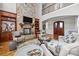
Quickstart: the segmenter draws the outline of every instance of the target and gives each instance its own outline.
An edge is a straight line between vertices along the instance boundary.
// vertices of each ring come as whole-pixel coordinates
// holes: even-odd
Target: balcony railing
[[[46,14],[57,10],[68,6],[74,4],[72,3],[46,3],[42,5],[42,15],[45,15]]]

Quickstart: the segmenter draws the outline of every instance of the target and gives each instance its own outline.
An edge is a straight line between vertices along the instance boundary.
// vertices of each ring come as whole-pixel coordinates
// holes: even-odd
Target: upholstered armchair
[[[24,36],[22,34],[21,36],[21,31],[17,31],[13,32],[13,40],[17,42],[22,42],[24,40]]]

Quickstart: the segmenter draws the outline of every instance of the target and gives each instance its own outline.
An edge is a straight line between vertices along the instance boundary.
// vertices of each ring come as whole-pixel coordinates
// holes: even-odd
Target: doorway
[[[53,25],[54,29],[54,39],[58,40],[58,38],[61,34],[63,37],[64,33],[64,21],[56,21],[56,23],[55,21]]]

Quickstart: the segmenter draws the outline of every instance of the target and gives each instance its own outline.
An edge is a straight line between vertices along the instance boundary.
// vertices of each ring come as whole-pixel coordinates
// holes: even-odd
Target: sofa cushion
[[[74,56],[79,56],[79,46],[77,46],[75,47],[71,49],[70,48],[69,54],[76,55]]]

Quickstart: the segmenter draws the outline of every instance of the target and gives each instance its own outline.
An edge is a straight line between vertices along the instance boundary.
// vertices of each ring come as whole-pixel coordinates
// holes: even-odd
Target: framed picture
[[[2,21],[2,32],[14,31],[15,31],[15,22],[11,21]]]

